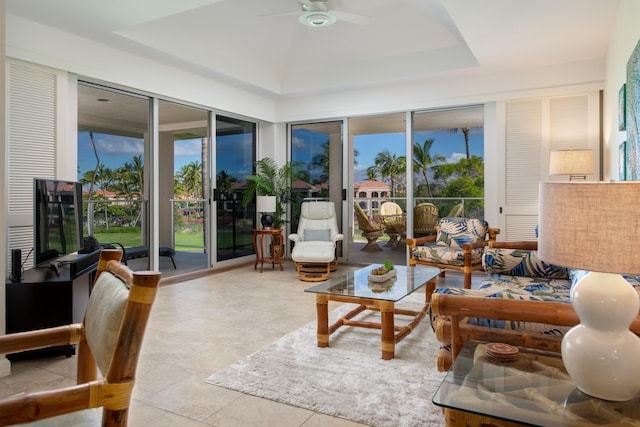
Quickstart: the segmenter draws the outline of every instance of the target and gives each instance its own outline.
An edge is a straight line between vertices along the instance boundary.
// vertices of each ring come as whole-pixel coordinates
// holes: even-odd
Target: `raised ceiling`
[[[365,25],[341,20],[326,28],[311,28],[301,25],[298,20],[301,6],[298,0],[54,0],[6,0],[6,12],[108,45],[171,64],[264,95],[275,97],[295,96],[424,79],[434,74],[455,72],[459,75],[497,72],[583,61],[604,60],[619,4],[619,0],[328,0],[329,9],[367,17]]]

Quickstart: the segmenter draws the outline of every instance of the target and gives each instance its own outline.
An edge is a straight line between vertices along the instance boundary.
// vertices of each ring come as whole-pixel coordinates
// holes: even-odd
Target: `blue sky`
[[[405,136],[403,132],[373,135],[354,136],[354,147],[360,153],[357,159],[358,165],[355,171],[355,182],[366,180],[366,168],[374,164],[374,158],[380,152],[387,150],[399,156],[405,155]],[[95,133],[93,138],[99,152],[100,160],[105,166],[114,169],[119,167],[134,157],[143,154],[143,140],[138,138]],[[421,143],[430,138],[434,139],[434,144],[430,154],[443,154],[451,162],[456,162],[461,158],[465,157],[465,149],[464,138],[461,132],[455,133],[444,131],[423,131],[415,133],[415,141]],[[199,138],[194,140],[176,141],[174,153],[175,158],[174,171],[179,171],[182,166],[194,161],[201,162],[201,147]],[[91,141],[87,132],[79,132],[78,136],[79,146],[79,157],[78,161],[80,174],[95,168],[96,160]],[[470,147],[471,155],[483,157],[484,139],[482,128],[472,128],[470,134]],[[220,163],[222,168],[237,162],[223,160]],[[317,138],[312,143],[317,144],[321,143]],[[241,171],[229,171],[236,174]]]
[[[125,162],[130,161],[134,157],[143,155],[144,146],[143,139],[137,138],[95,133],[94,140],[100,157],[100,161],[108,168],[115,169],[122,166]],[[176,141],[174,145],[174,151],[175,171],[181,170],[182,166],[194,161],[201,162],[201,144],[200,139]],[[78,161],[79,169],[81,174],[89,170],[93,171],[96,164],[96,159],[91,141],[87,132],[78,132],[78,139],[79,148],[78,153],[79,156]]]
[[[374,159],[378,153],[386,150],[398,156],[407,155],[405,148],[406,140],[404,132],[372,135],[354,136],[354,147],[359,153],[357,160],[358,164],[354,172],[354,182],[360,182],[366,180],[366,171],[367,167],[374,164]],[[414,141],[423,144],[426,139],[433,139],[434,143],[430,152],[431,155],[442,154],[447,158],[447,163],[455,163],[466,156],[464,137],[461,132],[455,133],[444,131],[422,131],[415,133]],[[470,154],[483,157],[484,141],[483,128],[472,128],[469,137]]]

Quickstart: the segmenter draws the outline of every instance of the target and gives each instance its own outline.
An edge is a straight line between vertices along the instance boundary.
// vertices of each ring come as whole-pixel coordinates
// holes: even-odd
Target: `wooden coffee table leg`
[[[389,360],[394,358],[395,342],[394,317],[394,303],[391,301],[381,301],[379,302],[381,318],[381,334],[382,360]]]
[[[329,347],[329,339],[328,304],[329,299],[327,295],[321,294],[316,294],[317,322],[317,347]]]

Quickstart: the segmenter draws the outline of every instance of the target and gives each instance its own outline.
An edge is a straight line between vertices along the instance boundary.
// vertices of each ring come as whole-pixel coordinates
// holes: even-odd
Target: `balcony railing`
[[[434,204],[438,209],[440,217],[444,217],[450,212],[452,208],[458,204],[462,204],[462,212],[461,216],[469,218],[475,218],[484,219],[484,198],[480,197],[441,197],[425,198],[421,197],[419,198],[414,198],[414,206],[426,202]],[[393,198],[389,197],[379,198],[359,198],[355,197],[354,202],[359,203],[365,212],[369,217],[374,219],[379,216],[379,208],[381,204],[387,201],[391,201],[396,203],[402,208],[403,212],[407,212],[407,203],[406,198]]]

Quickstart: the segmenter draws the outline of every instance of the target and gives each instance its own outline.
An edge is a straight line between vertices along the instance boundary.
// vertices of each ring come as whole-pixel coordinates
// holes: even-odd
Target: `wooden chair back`
[[[0,336],[0,353],[10,353],[54,345],[77,344],[77,385],[41,392],[23,393],[0,401],[0,425],[31,422],[55,418],[57,425],[74,425],[91,420],[102,426],[126,426],[138,360],[147,323],[160,279],[160,272],[133,272],[126,266],[121,264],[122,250],[105,250],[101,252],[96,276],[83,323]],[[102,408],[102,419],[98,418],[96,408]]]

